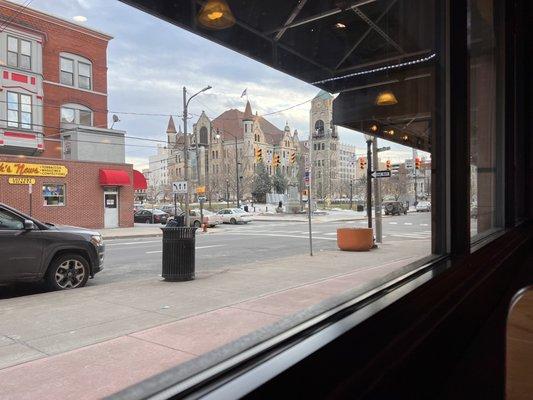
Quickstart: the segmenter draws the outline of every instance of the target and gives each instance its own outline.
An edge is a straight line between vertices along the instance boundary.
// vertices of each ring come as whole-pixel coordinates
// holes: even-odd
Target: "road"
[[[245,225],[224,225],[213,229],[207,234],[197,233],[196,244],[196,272],[216,273],[224,271],[236,265],[250,264],[258,260],[272,260],[273,264],[277,258],[309,253],[308,228],[307,223],[297,222],[265,222],[255,221]],[[147,238],[106,240],[105,268],[87,285],[104,285],[116,282],[139,279],[159,275],[161,271],[162,246],[160,237],[149,237]],[[405,215],[383,218],[383,242],[407,240],[428,240],[428,254],[430,250],[429,240],[431,236],[430,213],[412,213]],[[336,228],[343,226],[366,226],[366,220],[313,223],[313,251],[336,250]],[[0,291],[0,299],[41,292],[43,288],[38,285],[18,285],[14,287],[4,287]]]

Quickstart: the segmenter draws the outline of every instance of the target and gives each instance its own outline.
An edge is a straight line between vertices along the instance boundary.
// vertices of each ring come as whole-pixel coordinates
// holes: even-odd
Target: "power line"
[[[28,0],[28,1],[22,4],[19,9],[8,18],[6,22],[2,26],[0,29],[0,33],[2,33],[8,25],[12,23],[16,17],[22,13],[32,2],[34,0]]]

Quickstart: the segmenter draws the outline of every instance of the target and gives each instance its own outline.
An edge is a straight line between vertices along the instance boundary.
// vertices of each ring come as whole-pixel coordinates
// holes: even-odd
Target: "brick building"
[[[0,163],[9,166],[15,155],[17,162],[35,166],[27,169],[44,172],[44,176],[32,174],[19,176],[34,183],[32,189],[35,200],[32,211],[36,217],[47,219],[51,222],[71,224],[90,227],[106,227],[129,226],[133,224],[132,216],[134,176],[131,165],[125,164],[124,132],[107,128],[107,46],[112,37],[106,34],[76,23],[4,0],[0,0],[0,21],[3,27],[0,33]],[[27,185],[14,183],[27,182],[7,172],[6,167],[3,173],[0,169],[0,200],[18,208],[17,198],[24,198],[28,191]],[[66,176],[49,176],[50,165],[68,165]],[[79,213],[94,216],[94,221],[87,217],[78,218]],[[50,193],[63,193],[53,197]]]

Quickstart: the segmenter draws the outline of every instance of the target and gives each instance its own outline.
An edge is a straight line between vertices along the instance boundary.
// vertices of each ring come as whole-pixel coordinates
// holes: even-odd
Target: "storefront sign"
[[[10,177],[8,180],[9,184],[13,184],[18,185],[16,184],[22,185],[26,185],[26,184],[30,185],[31,184],[35,184],[36,182],[35,178],[14,177],[13,177]]]
[[[50,165],[26,163],[0,162],[0,175],[7,175],[30,176],[53,177],[65,177],[68,173],[68,168],[62,165]]]

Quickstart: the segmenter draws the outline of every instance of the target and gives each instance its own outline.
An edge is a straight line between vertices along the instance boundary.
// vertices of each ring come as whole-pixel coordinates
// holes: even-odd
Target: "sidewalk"
[[[72,291],[47,293],[0,301],[0,381],[2,385],[0,399],[51,399],[66,398],[91,399],[104,397],[171,367],[185,362],[259,329],[283,322],[296,322],[293,314],[348,291],[363,287],[428,254],[429,241],[404,241],[386,243],[372,252],[354,253],[335,251],[320,252],[313,257],[301,255],[266,262],[243,264],[231,268],[199,273],[196,280],[187,282],[166,282],[157,277],[119,283],[92,285]]]

